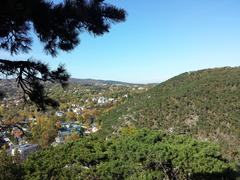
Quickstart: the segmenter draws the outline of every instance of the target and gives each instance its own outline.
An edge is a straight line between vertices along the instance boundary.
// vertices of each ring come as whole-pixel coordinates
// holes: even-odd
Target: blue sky
[[[240,0],[143,0],[139,1],[135,0],[109,0],[107,1],[125,9],[128,13],[127,21],[123,23],[113,25],[109,33],[101,37],[94,37],[86,33],[81,35],[81,44],[74,50],[69,53],[61,52],[55,59],[50,56],[46,56],[43,52],[41,43],[35,38],[33,49],[29,54],[23,54],[16,56],[11,56],[6,52],[0,51],[1,55],[6,58],[17,59],[25,59],[31,57],[45,61],[52,67],[56,67],[59,63],[63,63],[74,78],[90,78],[112,80],[119,80],[128,82],[145,83],[160,82],[174,76],[187,71],[209,68],[227,66],[240,66]]]

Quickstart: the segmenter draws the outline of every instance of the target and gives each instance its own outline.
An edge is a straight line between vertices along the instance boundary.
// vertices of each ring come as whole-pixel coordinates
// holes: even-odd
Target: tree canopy
[[[239,175],[236,170],[237,167],[235,162],[229,161],[223,157],[218,146],[208,142],[201,142],[186,136],[178,135],[168,135],[160,131],[154,131],[146,129],[137,129],[122,129],[120,133],[114,135],[106,140],[104,140],[94,136],[84,137],[75,142],[70,142],[60,146],[52,147],[40,152],[31,155],[21,166],[22,169],[23,179],[110,179],[193,179],[236,179]],[[0,170],[2,169],[0,163]],[[15,169],[17,166],[13,166]]]
[[[65,0],[60,3],[54,3],[54,1],[40,0],[4,0],[0,2],[0,49],[8,51],[12,54],[27,53],[31,50],[33,40],[31,36],[31,32],[34,32],[42,44],[43,44],[44,52],[52,56],[57,56],[58,50],[67,51],[72,51],[80,42],[80,34],[85,31],[96,36],[102,35],[109,31],[112,23],[116,23],[124,21],[126,17],[126,12],[122,9],[118,8],[113,5],[107,3],[103,0]],[[32,59],[16,61],[0,59],[0,73],[9,77],[10,76],[16,78],[17,83],[22,89],[26,100],[26,94],[29,99],[37,104],[39,108],[44,109],[46,104],[47,105],[57,106],[59,104],[45,95],[43,82],[58,82],[65,85],[69,77],[70,77],[63,65],[60,65],[57,70],[51,71],[48,66],[40,61]]]

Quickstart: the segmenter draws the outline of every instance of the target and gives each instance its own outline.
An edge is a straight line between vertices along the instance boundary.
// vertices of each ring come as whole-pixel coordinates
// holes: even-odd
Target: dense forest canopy
[[[240,68],[238,67],[233,68],[229,67],[221,68],[209,69],[193,72],[187,72],[172,78],[158,85],[146,92],[138,95],[124,104],[117,107],[112,111],[101,117],[102,124],[101,135],[108,136],[122,127],[147,127],[153,129],[161,129],[169,133],[182,134],[187,134],[195,137],[201,140],[210,140],[220,143],[223,148],[224,146],[224,153],[227,154],[233,158],[239,159],[240,127],[240,91],[240,82],[239,78],[240,74]]]
[[[70,142],[64,145],[55,148],[51,148],[33,155],[29,158],[20,167],[12,164],[11,168],[0,168],[1,175],[6,178],[10,177],[14,179],[14,170],[18,169],[18,179],[40,179],[44,180],[51,179],[200,179],[233,179],[237,177],[236,164],[225,159],[220,152],[219,146],[206,142],[200,142],[187,136],[177,135],[168,135],[160,131],[153,131],[146,129],[122,129],[120,134],[116,135],[109,139],[105,140],[92,136],[83,138],[76,142]],[[11,164],[6,158],[0,155],[0,158]]]

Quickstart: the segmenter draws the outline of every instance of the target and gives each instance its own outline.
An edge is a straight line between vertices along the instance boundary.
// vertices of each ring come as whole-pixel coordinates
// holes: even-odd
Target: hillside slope
[[[169,132],[179,134],[189,134],[201,140],[210,140],[220,143],[224,148],[227,154],[234,156],[240,144],[240,67],[232,68],[226,67],[224,68],[220,68],[204,70],[193,72],[185,73],[175,77],[151,89],[147,92],[139,95],[133,98],[129,101],[101,117],[102,127],[100,133],[102,136],[106,136],[117,130],[121,127],[127,126],[142,127],[146,127],[154,129],[162,129]]]

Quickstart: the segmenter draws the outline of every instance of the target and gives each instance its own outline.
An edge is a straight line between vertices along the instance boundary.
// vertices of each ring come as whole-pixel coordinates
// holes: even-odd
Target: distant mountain
[[[102,80],[88,79],[84,79],[70,78],[69,81],[70,84],[76,84],[83,85],[96,86],[113,85],[125,85],[123,86],[132,85],[140,85],[138,84],[133,84],[119,81],[107,80]],[[17,93],[21,92],[21,89],[17,87],[17,83],[16,83],[15,79],[0,79],[0,98],[6,95],[10,96],[14,96]]]
[[[105,80],[89,79],[84,79],[70,78],[69,81],[71,83],[76,83],[84,85],[136,85],[134,84],[125,82],[117,81],[109,80]]]
[[[20,90],[17,86],[17,84],[15,80],[16,79],[0,79],[0,94],[1,94],[0,96],[1,98],[7,95],[11,96],[16,95],[16,92],[20,92]]]
[[[134,127],[146,127],[154,129],[162,129],[167,132],[179,134],[189,134],[203,141],[208,140],[214,141],[220,143],[225,150],[225,153],[233,157],[236,155],[239,150],[240,144],[240,67],[233,68],[227,67],[225,68],[220,68],[203,70],[195,72],[188,72],[175,77],[155,87],[144,93],[140,94],[101,117],[102,127],[100,134],[104,136],[110,135],[112,132],[117,131],[121,127],[127,126]]]
[[[110,80],[105,80],[89,79],[82,79],[74,78],[70,78],[69,81],[69,83],[77,83],[83,85],[140,85],[138,84],[130,83],[118,81]],[[16,83],[15,79],[0,79],[0,88],[5,87],[16,87]]]

